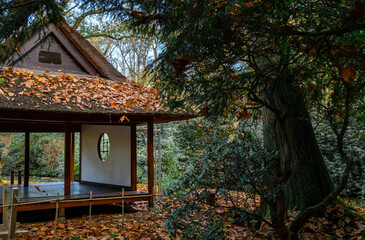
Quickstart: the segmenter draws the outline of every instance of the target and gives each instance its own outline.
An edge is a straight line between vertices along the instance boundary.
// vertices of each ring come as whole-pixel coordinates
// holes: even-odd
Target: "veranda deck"
[[[57,193],[60,193],[60,200],[59,207],[62,208],[82,206],[87,206],[90,202],[90,191],[92,191],[92,204],[95,205],[118,203],[122,203],[122,189],[118,189],[111,187],[94,185],[75,182],[71,182],[71,196],[64,196],[63,192],[64,182],[51,182],[49,183],[39,183],[31,184],[27,187],[15,184],[13,185],[9,185],[9,189],[17,187],[19,191],[18,197],[19,201],[19,205],[16,211],[25,211],[49,209],[56,208],[56,201]],[[124,194],[125,197],[124,202],[130,202],[147,200],[151,199],[151,195],[145,192],[135,191],[125,191]],[[0,185],[0,214],[3,210],[2,204],[3,202],[3,185]]]

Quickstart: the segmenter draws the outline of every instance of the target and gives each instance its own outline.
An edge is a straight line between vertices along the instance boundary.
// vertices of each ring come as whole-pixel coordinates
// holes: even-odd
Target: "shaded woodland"
[[[365,156],[365,73],[365,2],[360,0],[352,1],[190,1],[94,1],[84,0],[51,2],[35,1],[24,6],[3,1],[0,34],[1,42],[12,38],[18,45],[27,38],[24,29],[35,32],[50,21],[55,23],[65,18],[95,45],[120,71],[131,79],[156,88],[171,109],[194,109],[198,118],[184,122],[156,125],[161,133],[163,187],[166,195],[158,206],[163,234],[157,232],[154,238],[223,239],[233,236],[257,238],[297,239],[304,238],[364,238]],[[54,146],[62,143],[62,134],[55,137],[34,135],[34,149],[32,153],[32,173],[50,177],[61,177],[54,164],[62,167],[59,159],[63,152]],[[2,146],[3,174],[20,164],[22,144],[14,135],[11,146]],[[144,131],[138,133],[138,182],[146,183],[147,160]],[[235,235],[229,229],[236,227],[248,235]],[[15,24],[9,23],[20,15],[22,19]],[[0,51],[14,51],[3,45]],[[327,223],[318,227],[319,222]]]

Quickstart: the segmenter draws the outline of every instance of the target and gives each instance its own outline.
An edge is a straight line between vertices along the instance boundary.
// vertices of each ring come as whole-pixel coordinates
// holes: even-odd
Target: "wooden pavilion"
[[[0,132],[25,132],[24,185],[14,185],[19,188],[21,202],[30,202],[54,197],[59,191],[64,199],[73,201],[63,201],[60,207],[70,207],[86,205],[90,203],[82,200],[89,197],[89,191],[93,191],[94,200],[92,204],[108,204],[122,201],[111,197],[121,195],[122,187],[126,190],[125,195],[130,197],[125,201],[148,200],[151,205],[153,203],[154,177],[153,132],[154,124],[191,118],[192,116],[184,113],[170,112],[161,102],[156,91],[129,81],[113,67],[111,63],[80,34],[62,21],[58,26],[51,25],[39,35],[32,36],[16,53],[7,57],[7,62],[0,71]],[[29,181],[30,137],[31,132],[65,132],[64,182],[60,183],[52,183],[36,184],[41,191],[37,190]],[[148,180],[148,192],[137,192],[136,126],[147,124]],[[80,132],[80,182],[74,182],[74,149],[76,132]],[[17,211],[23,211],[54,208],[56,203],[49,202],[38,204],[19,206]],[[101,148],[103,143],[109,144],[106,150]],[[103,138],[107,134],[107,141]],[[108,155],[107,160],[103,155]]]

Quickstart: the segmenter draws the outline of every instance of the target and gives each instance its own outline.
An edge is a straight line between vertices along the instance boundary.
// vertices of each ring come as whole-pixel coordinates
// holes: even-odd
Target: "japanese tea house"
[[[89,201],[81,201],[89,197],[89,191],[93,190],[93,204],[105,204],[121,202],[121,199],[112,198],[121,195],[122,188],[125,188],[126,201],[148,200],[151,205],[153,201],[154,181],[153,131],[154,124],[185,119],[192,117],[183,113],[170,113],[163,105],[157,95],[156,91],[129,81],[120,73],[113,66],[89,41],[65,22],[61,22],[56,26],[50,25],[41,33],[30,38],[18,51],[7,58],[7,62],[0,70],[0,132],[25,132],[24,180],[22,185],[12,185],[19,188],[20,202],[35,202],[40,199],[55,198],[58,191],[66,201],[59,204],[61,208],[89,205]],[[45,183],[37,186],[41,191],[37,190],[29,181],[30,137],[31,132],[64,132],[65,140],[64,181],[60,183]],[[136,125],[147,125],[148,192],[137,192]],[[80,132],[80,182],[74,182],[74,149],[76,132]],[[32,204],[18,206],[18,211],[23,211],[55,208],[55,202]],[[102,148],[103,143],[111,144],[107,150]]]

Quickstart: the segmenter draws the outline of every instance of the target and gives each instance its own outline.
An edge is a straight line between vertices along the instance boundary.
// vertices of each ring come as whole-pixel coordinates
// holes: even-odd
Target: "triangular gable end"
[[[53,33],[51,33],[43,39],[42,42],[37,43],[36,45],[27,52],[22,54],[13,64],[14,67],[32,69],[30,70],[35,70],[55,72],[59,71],[67,73],[81,74],[86,75],[90,74],[85,69],[72,55],[55,36]]]
[[[69,73],[98,76],[102,76],[99,72],[76,47],[67,36],[52,24],[42,32],[42,36],[36,35],[29,40],[14,54],[7,60],[7,65],[22,68],[26,68],[36,70],[56,72],[60,70],[65,73]]]

